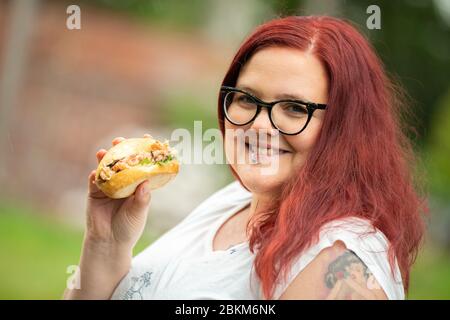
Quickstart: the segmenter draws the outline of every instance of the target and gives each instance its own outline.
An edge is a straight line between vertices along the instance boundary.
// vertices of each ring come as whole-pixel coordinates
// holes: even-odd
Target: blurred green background
[[[159,138],[167,138],[175,127],[193,131],[193,121],[201,119],[203,130],[216,127],[216,96],[219,85],[235,51],[246,35],[258,24],[281,15],[328,14],[349,19],[371,40],[391,76],[403,84],[410,96],[413,117],[409,124],[418,130],[411,136],[425,173],[425,182],[430,194],[429,232],[411,275],[409,299],[450,299],[450,51],[450,0],[389,1],[329,0],[249,1],[101,0],[89,1],[7,0],[0,2],[0,150],[5,150],[0,155],[0,299],[60,299],[69,275],[67,267],[78,264],[84,225],[84,211],[87,174],[96,165],[95,150],[107,147],[115,136],[139,136],[147,131]],[[153,195],[151,216],[145,234],[134,250],[138,252],[179,221],[210,194],[231,181],[231,175],[224,165],[191,165],[177,177],[179,183],[173,185],[185,206],[182,211],[170,205],[170,194],[160,189]],[[66,25],[66,7],[75,3],[81,7],[81,30],[67,30]],[[366,27],[367,7],[374,4],[381,8],[381,30],[370,30]]]

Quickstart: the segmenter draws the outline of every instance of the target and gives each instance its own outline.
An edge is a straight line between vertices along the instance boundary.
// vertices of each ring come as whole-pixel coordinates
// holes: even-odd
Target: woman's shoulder
[[[379,253],[386,253],[389,249],[389,241],[383,232],[374,226],[372,222],[367,219],[356,217],[347,217],[345,218],[335,219],[322,226],[319,235],[319,243],[333,243],[334,241],[341,240],[351,246],[356,246],[368,252]]]
[[[373,223],[367,219],[359,217],[353,216],[342,218],[332,220],[326,223],[321,227],[320,232],[321,236],[331,235],[335,235],[344,234],[348,236],[357,238],[373,236],[374,235],[378,237],[383,241],[387,241],[387,240],[383,233],[373,225]]]
[[[356,217],[348,217],[330,221],[321,227],[317,241],[314,243],[294,260],[286,282],[279,286],[276,294],[280,296],[291,282],[304,270],[308,267],[315,265],[313,262],[323,255],[324,251],[329,251],[339,243],[344,245],[348,255],[353,255],[362,262],[382,287],[388,299],[404,299],[404,290],[401,275],[396,261],[392,270],[389,260],[389,242],[385,235],[379,229],[375,228],[369,220]]]

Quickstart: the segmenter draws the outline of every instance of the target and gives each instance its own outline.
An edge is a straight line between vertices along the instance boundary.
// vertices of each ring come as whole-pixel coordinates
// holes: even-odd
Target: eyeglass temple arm
[[[313,108],[314,109],[319,109],[323,110],[327,108],[327,105],[325,104],[309,103],[308,102],[308,106]]]

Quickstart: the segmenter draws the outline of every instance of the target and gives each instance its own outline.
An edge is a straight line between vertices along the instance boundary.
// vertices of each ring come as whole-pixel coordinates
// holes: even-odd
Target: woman
[[[424,232],[421,211],[422,202],[414,188],[411,174],[412,148],[399,127],[398,120],[401,104],[378,59],[368,42],[348,23],[332,17],[299,17],[293,16],[270,21],[260,26],[248,37],[236,54],[222,84],[218,105],[219,124],[225,139],[225,152],[236,180],[204,201],[180,223],[132,260],[132,250],[143,230],[151,197],[145,183],[141,184],[134,195],[122,200],[107,199],[93,184],[94,170],[90,175],[86,231],[80,264],[82,289],[66,291],[65,298],[211,299],[404,299],[408,286],[409,272]],[[239,139],[238,131],[255,134],[257,139]],[[249,156],[250,161],[236,161],[241,154]],[[96,154],[99,161],[107,151],[102,149]],[[114,145],[124,138],[116,138]],[[264,172],[270,165],[273,170]]]

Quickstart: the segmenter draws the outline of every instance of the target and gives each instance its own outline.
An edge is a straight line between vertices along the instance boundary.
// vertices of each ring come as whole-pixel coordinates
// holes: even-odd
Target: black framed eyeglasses
[[[220,91],[224,93],[223,100],[223,109],[226,119],[233,124],[240,126],[246,125],[255,120],[263,107],[268,108],[269,119],[273,127],[286,135],[295,135],[301,133],[307,126],[311,119],[313,114],[316,109],[326,109],[327,104],[320,104],[298,100],[286,99],[270,102],[265,102],[249,93],[235,87],[222,86]]]

